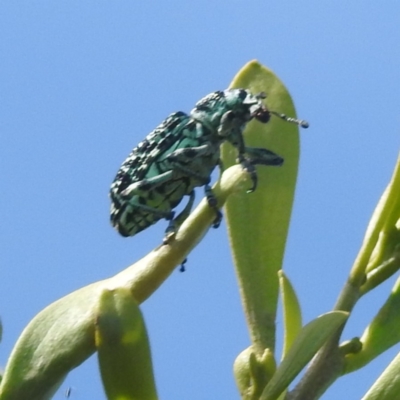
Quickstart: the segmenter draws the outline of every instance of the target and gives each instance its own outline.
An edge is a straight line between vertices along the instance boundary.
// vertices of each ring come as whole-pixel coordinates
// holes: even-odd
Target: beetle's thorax
[[[209,130],[216,133],[221,124],[221,119],[227,112],[231,112],[244,123],[248,121],[252,118],[250,111],[250,105],[248,102],[249,96],[254,97],[248,91],[241,89],[226,89],[228,90],[214,92],[200,100],[195,106],[190,113],[190,116],[195,120],[199,122]]]

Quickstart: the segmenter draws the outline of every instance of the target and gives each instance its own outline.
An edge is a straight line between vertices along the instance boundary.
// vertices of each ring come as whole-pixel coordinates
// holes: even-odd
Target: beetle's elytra
[[[253,185],[251,191],[255,190],[257,183],[257,177],[254,165],[258,164],[276,166],[282,165],[284,159],[270,150],[245,146],[243,132],[247,122],[254,119],[267,124],[272,114],[307,128],[307,122],[297,120],[267,109],[262,101],[265,97],[264,93],[254,95],[244,89],[228,89],[211,93],[199,101],[190,113],[177,112],[170,115],[140,143],[133,150],[121,166],[111,186],[110,194],[111,202],[111,223],[122,236],[132,236],[164,218],[169,221],[164,242],[170,237],[189,214],[194,201],[194,191],[196,187],[204,186],[209,205],[217,211],[213,227],[219,227],[222,216],[216,206],[216,200],[209,185],[211,173],[220,162],[220,146],[225,141],[230,142],[238,151],[237,161],[251,174]],[[187,205],[176,218],[173,210],[185,196],[189,197]]]

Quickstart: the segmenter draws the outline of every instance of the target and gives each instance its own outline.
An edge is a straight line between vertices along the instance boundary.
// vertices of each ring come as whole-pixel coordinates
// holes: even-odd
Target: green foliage
[[[282,354],[282,358],[285,356],[300,332],[302,325],[301,308],[296,294],[294,288],[282,270],[278,271],[279,278],[280,290],[282,301],[284,324],[284,342]]]
[[[277,398],[289,385],[298,374],[306,365],[332,334],[344,323],[347,318],[348,314],[344,312],[335,311],[323,315],[310,322],[301,329],[293,344],[277,369],[275,373],[264,389],[262,394],[259,400],[272,400]]]
[[[223,146],[222,155],[226,169],[212,189],[219,209],[225,205],[231,245],[252,345],[240,353],[234,364],[234,373],[242,400],[284,400],[317,399],[342,375],[361,368],[400,340],[400,284],[398,280],[377,314],[359,337],[346,341],[342,337],[343,328],[352,315],[355,304],[364,296],[398,271],[400,267],[400,159],[397,164],[392,178],[373,215],[359,253],[334,309],[303,326],[300,306],[294,287],[281,269],[295,188],[299,151],[298,127],[273,118],[263,125],[253,121],[248,124],[244,137],[247,144],[274,150],[286,160],[281,169],[258,168],[259,187],[255,193],[248,195],[245,190],[252,186],[252,178],[241,165],[237,165],[232,146]],[[154,293],[203,237],[215,219],[215,211],[205,199],[182,223],[166,247],[162,245],[117,275],[82,288],[51,304],[37,315],[24,330],[14,347],[0,384],[0,400],[42,400],[51,398],[69,372],[97,352],[104,387],[108,399],[157,400],[147,333],[139,305]],[[275,75],[253,60],[241,70],[232,83],[233,88],[241,87],[252,92],[267,92],[270,109],[295,116],[294,106],[286,89]],[[362,399],[367,400],[390,400],[397,397],[400,389],[400,359],[398,355]],[[277,305],[279,292],[282,300],[284,319],[284,349],[278,357],[275,347]],[[292,388],[293,380],[307,367],[299,382]]]
[[[382,374],[372,386],[370,389],[362,399],[363,400],[393,400],[399,398],[400,388],[400,354],[398,354],[393,360]]]
[[[249,123],[245,133],[245,141],[251,146],[268,148],[282,156],[285,161],[281,168],[258,168],[259,188],[249,196],[245,191],[229,198],[226,205],[226,217],[230,241],[241,293],[251,337],[256,353],[261,355],[266,347],[274,351],[275,343],[275,323],[279,289],[278,272],[282,267],[282,263],[294,195],[299,153],[299,135],[297,126],[286,123],[277,118],[272,118],[268,124]],[[291,116],[295,115],[293,103],[286,89],[275,75],[257,62],[253,61],[246,65],[233,80],[231,87],[243,87],[255,92],[263,91],[268,94],[268,105],[271,110],[277,110]],[[227,144],[223,146],[222,158],[224,165],[229,166],[235,163],[235,151]]]
[[[96,319],[95,339],[101,375],[107,397],[111,400],[129,399],[146,400],[156,400],[157,396],[153,377],[149,343],[141,311],[128,290],[123,288],[119,288],[112,290],[104,290],[99,299],[99,304]]]

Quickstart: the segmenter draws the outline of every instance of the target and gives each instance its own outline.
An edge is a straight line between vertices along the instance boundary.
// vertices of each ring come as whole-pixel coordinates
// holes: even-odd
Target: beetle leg
[[[194,203],[195,198],[195,194],[194,190],[192,190],[189,195],[189,200],[186,206],[185,207],[178,216],[174,219],[175,223],[175,224],[178,228],[187,218],[189,216]]]
[[[221,124],[218,131],[220,135],[225,135],[227,140],[237,149],[238,153],[237,160],[242,166],[250,175],[253,185],[246,193],[251,193],[256,189],[257,185],[257,176],[256,171],[254,166],[255,164],[245,157],[247,148],[245,146],[243,136],[243,120],[241,124],[239,119],[235,119],[235,115],[232,111],[228,111],[222,116],[221,120]]]
[[[216,217],[213,223],[213,228],[218,228],[221,222],[222,218],[222,214],[217,207],[217,201],[214,195],[210,186],[209,185],[210,181],[210,177],[205,177],[197,172],[192,170],[184,165],[178,163],[174,163],[173,168],[180,171],[186,175],[196,179],[203,182],[205,186],[205,193],[209,206],[214,209],[216,213]],[[184,150],[186,149],[181,149]]]
[[[170,153],[166,158],[173,166],[181,164],[185,165],[193,159],[210,155],[215,154],[215,152],[219,150],[219,144],[208,143],[198,146],[180,148]]]
[[[207,183],[204,188],[205,188],[205,193],[208,204],[214,210],[216,214],[216,218],[213,222],[213,228],[217,228],[219,227],[222,220],[222,214],[218,208],[217,205],[217,200],[211,188]]]
[[[140,181],[134,183],[130,185],[119,194],[123,197],[130,197],[134,195],[139,195],[154,189],[159,186],[171,180],[173,176],[173,171],[168,171],[153,177],[144,179]]]
[[[232,111],[228,111],[221,117],[221,124],[218,131],[220,135],[225,135],[227,139],[238,151],[238,161],[242,166],[250,175],[253,185],[246,193],[251,193],[257,188],[257,174],[254,165],[282,165],[283,161],[281,157],[269,150],[263,148],[247,147],[245,146],[243,136],[243,120],[238,119]]]
[[[252,192],[257,188],[258,180],[256,170],[253,164],[246,158],[242,155],[238,155],[238,161],[241,165],[244,170],[249,174],[253,184],[251,188],[247,190],[247,194]]]
[[[222,214],[219,210],[217,206],[217,201],[214,195],[210,186],[209,187],[210,177],[205,177],[195,171],[193,171],[186,167],[179,164],[176,164],[174,167],[186,175],[194,178],[204,182],[205,188],[205,193],[207,201],[210,207],[214,209],[216,214],[216,217],[213,223],[213,228],[218,228],[221,222],[222,218]]]
[[[142,204],[138,201],[137,202],[138,197],[135,196],[127,202],[127,205],[143,210],[158,216],[161,218],[165,218],[168,220],[173,217],[173,213],[170,211],[159,210],[159,209]]]
[[[254,165],[263,165],[280,166],[284,163],[284,159],[275,153],[265,148],[245,147],[245,152],[248,157],[249,162]]]
[[[190,214],[191,209],[192,209],[195,198],[195,194],[194,190],[192,190],[189,195],[190,197],[188,203],[178,216],[174,218],[174,213],[171,214],[173,214],[171,218],[168,218],[170,221],[165,233],[164,239],[163,240],[163,244],[168,244],[171,239],[175,234],[177,230]]]
[[[210,207],[215,210],[216,217],[213,223],[213,228],[218,228],[222,219],[222,215],[217,206],[217,201],[209,185],[210,181],[210,176],[206,177],[188,167],[182,163],[195,158],[205,156],[215,153],[215,149],[216,145],[212,144],[207,144],[199,146],[180,149],[176,150],[167,157],[171,164],[171,167],[182,172],[187,176],[191,177],[203,182],[205,186],[205,194]],[[218,160],[218,163],[221,167],[222,161]]]
[[[197,172],[192,170],[188,167],[186,165],[182,165],[179,161],[184,161],[203,156],[215,153],[215,145],[207,144],[202,146],[179,149],[170,154],[168,157],[174,169],[182,172],[186,175],[196,179],[203,182],[205,186],[205,193],[208,203],[211,208],[215,210],[216,217],[213,223],[213,228],[218,228],[221,222],[222,218],[222,214],[219,210],[217,206],[217,201],[214,195],[210,186],[209,187],[210,180],[209,176],[205,177]]]
[[[251,193],[256,189],[258,181],[256,172],[255,165],[261,165],[280,166],[284,163],[284,159],[275,153],[269,150],[262,148],[249,147],[245,147],[244,151],[247,157],[240,153],[237,160],[250,175],[253,183],[253,186],[246,193]]]
[[[201,186],[209,183],[210,181],[210,177],[206,177],[199,173],[183,165],[178,164],[174,164],[173,168],[174,168],[175,171],[179,171],[180,172],[184,175],[188,177],[193,178],[201,182],[203,183],[196,186]]]
[[[186,268],[185,268],[187,260],[187,258],[185,258],[182,262],[179,269],[180,272],[185,272]]]
[[[166,219],[169,220],[169,223],[165,232],[164,238],[163,239],[163,243],[164,245],[168,244],[172,237],[175,235],[176,231],[174,216],[176,214],[173,212],[171,212],[171,215]]]
[[[165,158],[164,162],[167,161],[167,165],[164,164],[163,168],[167,168],[173,171],[177,171],[188,177],[193,178],[203,183],[198,186],[200,186],[209,183],[210,179],[209,176],[205,176],[189,167],[193,159],[200,158],[206,156],[213,155],[217,151],[219,151],[219,147],[215,144],[204,144],[204,145],[193,147],[189,147],[178,149],[170,154]]]
[[[239,132],[240,135],[241,133],[243,124],[243,120],[240,118],[238,118],[234,111],[230,110],[229,110],[222,115],[218,129],[218,135],[225,138],[232,136],[233,131]]]

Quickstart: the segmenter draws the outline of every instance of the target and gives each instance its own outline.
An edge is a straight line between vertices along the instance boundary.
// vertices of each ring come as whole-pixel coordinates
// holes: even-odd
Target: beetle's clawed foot
[[[169,244],[171,240],[172,240],[176,233],[176,227],[174,218],[175,214],[174,212],[171,212],[169,216],[165,218],[169,221],[169,223],[165,232],[165,234],[163,240],[163,245],[165,245]]]
[[[218,210],[216,210],[216,216],[215,220],[214,220],[212,225],[214,229],[217,229],[220,225],[223,217],[222,213]]]
[[[176,233],[175,231],[169,231],[167,232],[166,232],[164,237],[163,240],[163,245],[168,245],[174,237]]]
[[[182,262],[179,269],[180,272],[185,272],[186,268],[185,268],[187,260],[187,258],[185,258]]]
[[[254,192],[257,187],[258,179],[256,169],[252,161],[244,158],[241,158],[237,161],[239,161],[245,171],[249,174],[253,184],[251,188],[246,191],[246,193],[250,193]]]
[[[210,207],[215,210],[216,216],[216,217],[212,224],[213,228],[217,228],[219,227],[222,220],[222,213],[219,211],[218,207],[218,203],[216,198],[210,186],[209,185],[205,185],[205,191],[206,197],[209,207]]]

